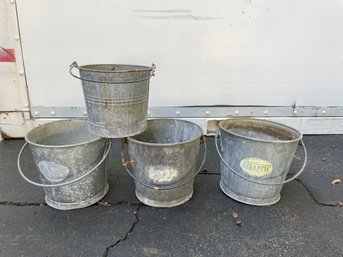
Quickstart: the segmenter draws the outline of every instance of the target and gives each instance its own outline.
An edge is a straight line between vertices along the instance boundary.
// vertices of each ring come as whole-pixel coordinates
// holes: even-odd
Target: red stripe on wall
[[[14,49],[1,49],[0,47],[0,62],[15,62],[15,54]]]

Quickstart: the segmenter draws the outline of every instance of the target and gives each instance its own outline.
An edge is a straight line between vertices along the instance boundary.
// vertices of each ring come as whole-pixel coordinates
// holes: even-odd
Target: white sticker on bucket
[[[240,163],[240,167],[248,174],[251,176],[256,177],[263,177],[268,175],[273,172],[273,167],[271,163],[268,161],[261,159],[253,157],[251,158],[242,159]]]
[[[155,182],[169,182],[173,180],[178,176],[178,171],[172,168],[165,166],[148,166],[147,169],[148,177]]]
[[[54,163],[56,162],[46,161],[40,161],[38,164],[40,171],[46,179],[50,181],[50,182],[54,182],[54,183],[63,181],[68,175],[69,173],[69,169],[66,167],[60,164]]]

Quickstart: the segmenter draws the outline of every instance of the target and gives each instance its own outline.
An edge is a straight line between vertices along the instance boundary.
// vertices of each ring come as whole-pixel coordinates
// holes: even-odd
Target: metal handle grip
[[[257,181],[249,179],[249,178],[244,176],[233,169],[224,159],[220,152],[218,144],[219,128],[218,129],[215,136],[215,145],[219,156],[221,160],[233,173],[242,178],[250,182],[262,185],[282,185],[291,181],[298,177],[304,170],[307,163],[307,151],[303,141],[303,139],[301,139],[301,146],[303,147],[304,153],[304,162],[300,170],[290,178],[281,182],[270,183]]]
[[[155,75],[156,64],[152,64],[151,69],[150,76],[147,77],[142,79],[136,80],[126,81],[120,82],[108,81],[110,82],[92,80],[85,79],[77,76],[73,73],[72,74],[72,69],[74,68],[78,68],[78,65],[76,61],[74,61],[70,66],[69,72],[73,77],[78,79],[82,81],[92,82],[95,83],[112,84],[122,84],[135,83],[144,81],[148,80],[153,76]]]
[[[21,163],[21,158],[22,154],[28,143],[26,141],[25,143],[21,149],[18,155],[17,164],[18,170],[21,176],[28,182],[36,186],[45,187],[56,187],[65,186],[76,182],[87,176],[99,167],[107,157],[111,148],[112,142],[109,140],[104,152],[102,159],[100,160],[98,164],[97,164],[91,169],[81,176],[77,178],[67,182],[55,184],[44,184],[35,182],[29,179],[24,173],[21,168],[20,161]]]
[[[204,164],[206,160],[207,150],[207,145],[204,136],[202,136],[202,141],[204,146],[204,150],[203,159],[199,168],[193,175],[192,177],[184,181],[183,182],[181,178],[182,183],[178,182],[163,186],[157,186],[145,183],[136,177],[125,164],[125,161],[123,161],[123,165],[126,170],[133,179],[140,184],[148,188],[159,190],[168,190],[178,188],[188,183],[195,178],[197,174],[201,171]],[[124,153],[124,143],[123,146],[123,152],[121,153]]]

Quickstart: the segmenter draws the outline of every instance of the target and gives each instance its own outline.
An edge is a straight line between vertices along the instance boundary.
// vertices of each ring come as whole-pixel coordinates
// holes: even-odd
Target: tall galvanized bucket
[[[228,119],[220,122],[215,141],[217,150],[221,160],[221,176],[220,187],[225,194],[234,199],[241,202],[252,205],[270,205],[278,202],[280,198],[280,194],[283,184],[291,181],[300,175],[303,171],[306,165],[307,159],[307,153],[303,142],[301,133],[287,126],[273,122],[253,119]],[[298,145],[300,141],[305,154],[303,167],[292,177],[286,180],[288,172]],[[220,149],[217,141],[220,134]]]
[[[146,205],[157,207],[171,207],[183,204],[191,198],[193,193],[193,186],[194,178],[201,169],[205,161],[206,155],[206,145],[203,136],[203,130],[197,125],[187,121],[171,119],[157,119],[148,121],[148,127],[146,131],[133,137],[128,137],[128,151],[131,161],[123,161],[123,163],[129,173],[135,180],[135,192],[138,199]],[[196,167],[199,150],[201,143],[204,143],[205,152],[202,162],[197,172]]]
[[[18,169],[23,178],[31,184],[44,187],[45,193],[45,199],[48,205],[54,208],[64,210],[87,207],[95,203],[105,196],[108,190],[107,175],[107,163],[106,158],[109,152],[111,145],[108,139],[100,138],[89,133],[87,120],[63,120],[46,124],[31,130],[25,137],[26,141],[18,156]],[[41,183],[35,182],[30,179],[23,173],[20,163],[22,154],[27,144],[29,144],[34,160],[38,168]]]
[[[149,83],[150,77],[154,75],[155,67],[154,63],[151,67],[131,65],[109,64],[101,64],[78,66],[75,61],[70,67],[70,75],[81,80],[84,94],[91,133],[102,137],[113,138],[120,138],[138,134],[144,131],[147,126],[147,113],[149,90]],[[79,68],[80,78],[72,73],[73,68]]]

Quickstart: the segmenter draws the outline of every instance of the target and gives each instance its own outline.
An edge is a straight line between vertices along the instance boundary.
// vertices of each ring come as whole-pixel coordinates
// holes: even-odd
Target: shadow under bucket
[[[225,194],[234,199],[241,202],[252,205],[272,205],[280,200],[280,194],[283,184],[291,181],[301,174],[306,165],[307,159],[307,153],[303,142],[301,133],[291,128],[281,124],[269,121],[250,119],[228,119],[220,122],[215,141],[217,150],[221,160],[221,175],[220,188]],[[303,167],[291,178],[286,180],[287,175],[295,153],[300,140],[305,154]],[[218,137],[220,137],[220,148],[218,145]]]
[[[125,167],[129,173],[135,180],[135,192],[138,199],[145,204],[154,207],[171,207],[183,204],[191,198],[193,193],[193,186],[194,178],[202,168],[206,157],[206,144],[203,138],[203,131],[199,126],[191,122],[181,120],[169,119],[157,119],[148,121],[148,127],[146,131],[133,137],[128,137],[128,151],[131,161],[123,161]],[[204,157],[199,169],[196,171],[198,155],[201,143],[204,143]],[[126,166],[130,166],[131,170]]]
[[[104,139],[90,134],[88,130],[88,122],[85,120],[63,120],[46,124],[32,130],[25,136],[26,142],[19,153],[18,160],[18,168],[20,173],[25,180],[34,185],[44,187],[45,193],[45,199],[48,205],[54,208],[64,210],[81,208],[89,206],[95,203],[105,196],[108,190],[107,175],[107,162],[106,158],[109,152],[111,145],[108,139]],[[20,162],[21,156],[27,144],[29,144],[33,157],[39,171],[41,183],[35,182],[26,177],[21,169]]]
[[[81,80],[87,111],[90,133],[108,138],[118,138],[130,136],[138,134],[144,131],[147,126],[147,114],[149,91],[149,82],[154,73],[156,67],[153,63],[152,67],[133,65],[111,64],[99,64],[78,66],[75,61],[70,67],[70,74],[74,77]],[[72,68],[78,68],[81,77],[76,76],[72,73]]]

